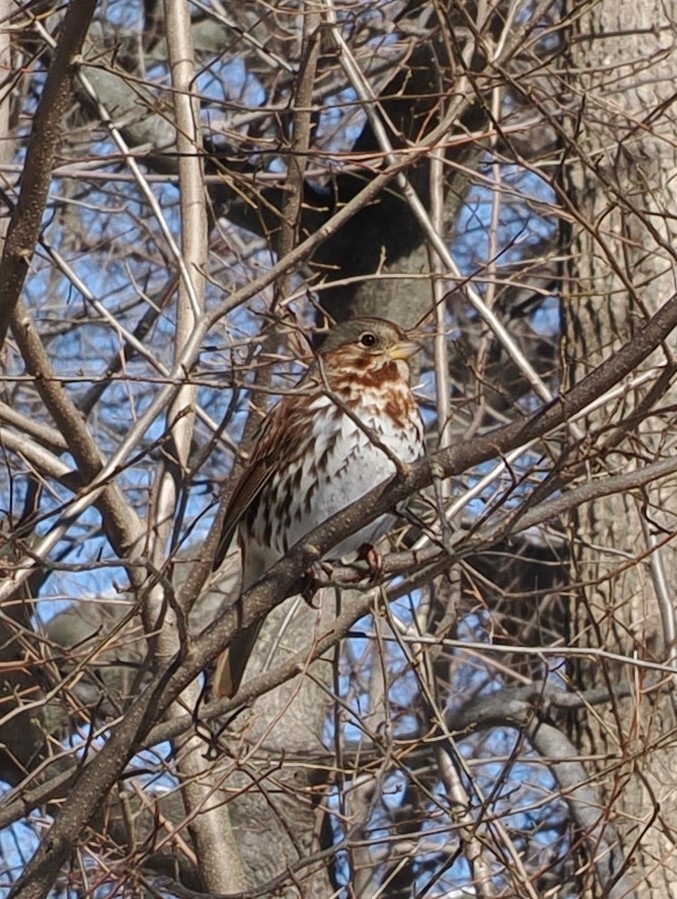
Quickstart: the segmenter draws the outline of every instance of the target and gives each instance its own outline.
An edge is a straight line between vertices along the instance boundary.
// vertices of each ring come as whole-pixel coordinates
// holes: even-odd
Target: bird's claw
[[[363,543],[358,550],[358,558],[366,562],[369,568],[370,575],[369,580],[374,582],[382,577],[384,568],[383,563],[383,557],[381,553],[376,547],[369,543]]]
[[[303,588],[301,592],[302,597],[310,607],[314,609],[319,607],[313,602],[315,593],[331,579],[333,568],[330,563],[326,562],[320,560],[312,563],[305,572]]]

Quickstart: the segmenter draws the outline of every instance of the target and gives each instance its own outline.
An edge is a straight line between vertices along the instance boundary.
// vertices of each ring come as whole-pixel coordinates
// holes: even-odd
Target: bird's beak
[[[389,350],[389,355],[394,361],[401,360],[407,361],[415,354],[420,351],[421,347],[416,343],[405,341],[397,344]]]

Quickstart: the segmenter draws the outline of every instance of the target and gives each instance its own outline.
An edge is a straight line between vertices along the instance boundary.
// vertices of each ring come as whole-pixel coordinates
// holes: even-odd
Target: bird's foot
[[[303,580],[303,585],[301,591],[302,597],[311,608],[319,608],[314,602],[315,593],[331,579],[333,568],[329,562],[319,560],[311,564],[306,571]]]
[[[381,578],[383,574],[383,557],[380,551],[373,545],[369,543],[363,543],[358,550],[358,559],[365,561],[369,568],[370,575],[369,580],[373,582]]]

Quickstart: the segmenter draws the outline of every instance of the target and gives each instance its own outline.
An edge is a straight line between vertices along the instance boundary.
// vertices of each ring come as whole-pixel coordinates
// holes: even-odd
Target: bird
[[[398,464],[411,464],[424,454],[424,426],[411,385],[410,359],[421,347],[411,342],[398,324],[382,318],[364,317],[341,322],[330,329],[314,360],[293,390],[284,394],[263,421],[250,460],[229,496],[213,567],[218,570],[236,537],[242,558],[241,595],[298,542],[325,521],[397,474]],[[245,668],[263,623],[259,621],[246,628],[218,658],[211,688],[216,698],[235,696],[240,687]],[[391,527],[396,517],[387,513],[333,547],[324,559],[346,559],[363,548],[373,546]]]

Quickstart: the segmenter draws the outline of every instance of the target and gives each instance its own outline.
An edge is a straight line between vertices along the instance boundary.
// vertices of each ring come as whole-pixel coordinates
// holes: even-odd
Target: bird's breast
[[[395,458],[404,463],[412,463],[423,454],[423,431],[419,413],[409,389],[389,391],[386,399],[382,391],[367,389],[357,390],[352,387],[331,397],[321,394],[312,400],[304,429],[260,497],[249,535],[259,547],[267,547],[269,563],[281,557],[296,543],[321,524],[394,475],[396,471]],[[393,517],[385,516],[364,527],[332,549],[326,556],[336,558],[348,555],[365,543],[375,543],[390,527]]]

